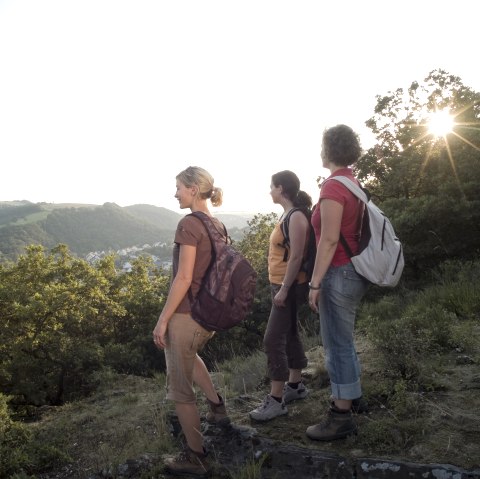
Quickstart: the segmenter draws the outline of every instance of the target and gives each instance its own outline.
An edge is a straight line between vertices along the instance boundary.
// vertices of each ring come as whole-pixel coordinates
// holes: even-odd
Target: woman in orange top
[[[309,221],[309,212],[312,202],[308,194],[300,190],[300,181],[293,172],[286,170],[277,173],[272,176],[270,192],[273,202],[282,206],[284,210],[279,222],[271,233],[268,260],[269,279],[271,287],[272,306],[264,338],[264,346],[267,357],[268,372],[271,383],[271,389],[261,405],[250,412],[250,418],[259,421],[266,421],[288,413],[286,403],[306,397],[307,390],[301,381],[301,370],[307,366],[307,360],[297,327],[297,310],[300,305],[307,302],[308,288],[306,274],[300,270],[306,253],[310,228]],[[281,224],[288,213],[295,207],[304,209],[306,214],[299,209],[292,212],[289,221],[289,240],[288,254],[285,261],[285,247]]]

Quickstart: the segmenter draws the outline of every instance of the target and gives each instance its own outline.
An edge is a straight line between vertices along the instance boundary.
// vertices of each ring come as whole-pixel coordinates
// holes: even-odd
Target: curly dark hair
[[[358,135],[348,126],[342,124],[326,129],[323,134],[322,145],[322,159],[332,162],[336,165],[345,167],[353,164],[360,158],[362,151]]]

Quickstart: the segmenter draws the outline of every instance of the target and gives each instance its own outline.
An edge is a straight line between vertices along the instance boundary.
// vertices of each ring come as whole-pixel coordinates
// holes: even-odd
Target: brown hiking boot
[[[361,414],[370,412],[369,411],[369,406],[367,402],[362,398],[364,397],[360,397],[352,400],[351,411],[356,414]]]
[[[185,449],[175,456],[168,456],[164,458],[164,463],[168,472],[177,475],[188,475],[202,477],[208,477],[212,471],[212,467],[207,457],[207,454],[204,449],[204,453],[198,453],[192,450],[187,445]]]
[[[227,414],[225,404],[223,398],[217,394],[220,401],[219,405],[207,399],[210,411],[207,413],[206,418],[207,422],[214,424],[222,425],[226,425],[230,424],[230,419]]]
[[[333,406],[331,406],[325,419],[319,424],[308,427],[305,434],[312,440],[329,441],[343,438],[356,433],[357,429],[356,425],[353,420],[351,411],[345,411],[347,412],[340,411]]]

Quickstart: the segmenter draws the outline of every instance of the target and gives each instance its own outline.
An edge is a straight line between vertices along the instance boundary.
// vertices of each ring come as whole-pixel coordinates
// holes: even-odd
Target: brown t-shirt
[[[211,250],[211,243],[207,232],[201,221],[193,216],[186,216],[179,221],[175,235],[174,241],[173,258],[173,271],[175,275],[178,270],[180,247],[182,244],[194,246],[197,248],[192,280],[191,289],[194,298],[200,289],[202,280],[210,263],[212,257]],[[189,313],[191,310],[188,292],[176,310],[177,313]],[[219,231],[224,235],[224,228],[222,223],[216,218],[211,218]]]

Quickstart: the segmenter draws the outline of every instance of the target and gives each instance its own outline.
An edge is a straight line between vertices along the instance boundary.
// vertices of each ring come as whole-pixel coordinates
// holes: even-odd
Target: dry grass
[[[305,430],[308,426],[319,422],[328,407],[330,391],[327,386],[320,348],[313,348],[308,353],[310,365],[304,380],[311,393],[306,399],[289,405],[289,414],[267,423],[253,423],[248,417],[248,411],[256,407],[268,390],[266,386],[261,390],[253,393],[241,403],[236,402],[232,415],[235,422],[256,427],[259,434],[303,446],[336,453],[348,457],[372,457],[401,460],[410,462],[451,464],[466,469],[478,468],[480,464],[480,374],[478,370],[478,360],[471,364],[457,364],[458,354],[453,352],[442,359],[443,365],[440,372],[436,372],[437,389],[413,392],[402,386],[402,382],[389,380],[383,376],[377,356],[365,338],[359,338],[358,350],[363,366],[363,390],[370,407],[370,413],[356,416],[359,431],[357,436],[329,443],[314,443],[305,436]]]
[[[106,377],[100,390],[94,395],[86,400],[65,405],[59,408],[50,408],[34,426],[38,434],[38,440],[61,442],[63,450],[73,459],[69,469],[77,472],[69,477],[85,478],[95,472],[107,470],[113,471],[117,465],[124,463],[128,459],[136,458],[146,454],[158,455],[171,450],[173,446],[166,416],[172,405],[164,401],[164,377],[160,376],[152,380],[133,376]]]
[[[480,376],[477,356],[474,363],[462,364],[458,353],[453,351],[440,358],[432,359],[431,390],[411,391],[400,381],[393,381],[384,375],[378,355],[365,338],[359,337],[358,350],[363,367],[364,393],[371,407],[369,414],[356,416],[359,432],[357,436],[330,443],[318,443],[310,441],[305,434],[306,427],[319,421],[328,406],[330,393],[320,346],[311,347],[308,352],[309,366],[305,373],[305,382],[311,393],[306,399],[289,405],[289,414],[264,424],[252,422],[247,413],[257,406],[270,388],[265,376],[265,355],[259,352],[248,358],[236,358],[218,367],[220,372],[212,373],[214,381],[225,398],[232,421],[237,424],[255,427],[259,434],[273,439],[334,453],[348,457],[371,457],[402,460],[411,462],[452,464],[469,470],[480,466]],[[53,442],[72,458],[69,477],[84,478],[98,471],[111,470],[128,459],[137,458],[147,453],[158,456],[177,447],[172,441],[166,417],[173,405],[164,401],[164,376],[148,379],[131,376],[107,376],[100,390],[89,399],[48,410],[39,422],[31,425],[38,433],[39,440]],[[258,465],[253,465],[249,468],[234,474],[251,474],[240,477],[255,478]],[[200,412],[206,412],[206,402],[199,397]],[[63,477],[55,472],[48,477]],[[311,339],[309,347],[317,340]]]

